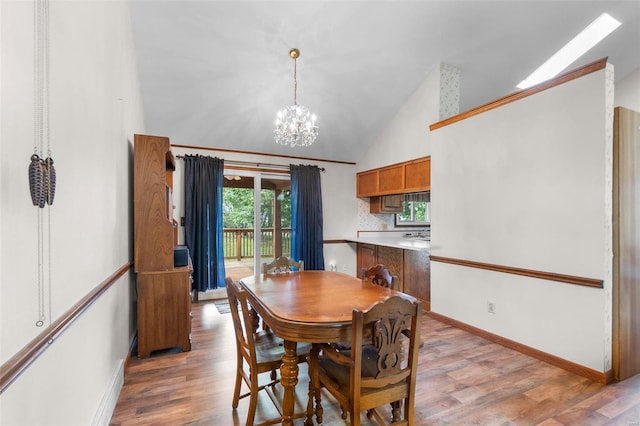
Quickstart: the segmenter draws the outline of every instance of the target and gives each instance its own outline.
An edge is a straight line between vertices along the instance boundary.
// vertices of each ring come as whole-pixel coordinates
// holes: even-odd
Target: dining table
[[[262,274],[245,277],[240,280],[240,285],[247,293],[248,300],[251,306],[273,332],[277,336],[283,339],[284,352],[280,372],[280,380],[283,388],[282,417],[282,425],[293,425],[295,400],[295,388],[298,382],[297,342],[318,343],[334,343],[351,341],[352,311],[356,309],[363,311],[376,303],[384,301],[393,295],[416,301],[412,296],[380,286],[341,272],[313,270],[300,271],[272,274]],[[311,424],[310,411],[304,424]]]

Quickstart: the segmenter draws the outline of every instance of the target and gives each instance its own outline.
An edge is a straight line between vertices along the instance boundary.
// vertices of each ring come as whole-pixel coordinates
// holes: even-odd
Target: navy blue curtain
[[[225,286],[225,277],[223,243],[223,212],[222,208],[223,192],[223,175],[224,163],[222,159],[197,155],[196,156],[186,155],[185,163],[185,238],[193,263],[193,277],[192,290],[204,291]]]
[[[290,165],[291,183],[292,229],[291,256],[295,261],[304,260],[305,270],[324,270],[323,241],[323,221],[320,170],[317,166]]]

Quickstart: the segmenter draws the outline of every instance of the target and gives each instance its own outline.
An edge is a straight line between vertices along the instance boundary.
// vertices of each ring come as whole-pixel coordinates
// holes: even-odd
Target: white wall
[[[429,155],[429,140],[431,136],[428,131],[428,124],[439,120],[440,70],[436,69],[429,73],[416,90],[402,106],[395,116],[383,130],[357,164],[357,172],[367,170],[413,159]]]
[[[612,72],[603,70],[434,131],[431,144],[432,255],[604,280],[605,289],[598,289],[435,262],[431,264],[431,308],[435,312],[601,372],[610,369],[611,345],[611,159],[613,95]],[[496,314],[487,313],[487,301],[496,303]]]
[[[174,155],[197,154],[220,158],[230,161],[249,161],[259,163],[279,164],[287,166],[291,164],[311,164],[326,169],[321,174],[323,213],[323,234],[324,240],[340,240],[351,236],[355,237],[356,221],[356,212],[355,184],[355,166],[322,161],[301,160],[277,157],[194,149],[172,148]],[[356,275],[356,268],[355,247],[350,244],[343,244],[333,243],[324,245],[325,268],[329,269],[330,262],[334,262],[340,270]],[[174,204],[176,208],[176,217],[184,217],[184,162],[178,159],[174,176]],[[184,228],[180,227],[180,239],[184,234]],[[192,141],[193,146],[198,146],[198,141]]]
[[[639,68],[627,76],[616,84],[615,93],[615,105],[636,111],[640,111],[640,68]]]
[[[54,1],[50,3],[51,121],[52,156],[57,170],[57,187],[54,205],[44,211],[46,221],[50,212],[50,226],[45,221],[45,235],[51,232],[51,248],[44,247],[45,260],[51,255],[51,318],[46,295],[46,325],[54,321],[113,273],[131,260],[132,211],[131,202],[132,134],[144,131],[129,17],[128,3],[119,1]],[[37,208],[31,205],[26,169],[33,150],[33,2],[3,0],[0,4],[1,79],[0,210],[0,328],[0,360],[3,364],[44,329],[34,326],[37,319]],[[122,363],[127,354],[133,333],[133,275],[127,272],[59,338],[0,397],[0,425],[83,425],[108,421],[122,378]]]

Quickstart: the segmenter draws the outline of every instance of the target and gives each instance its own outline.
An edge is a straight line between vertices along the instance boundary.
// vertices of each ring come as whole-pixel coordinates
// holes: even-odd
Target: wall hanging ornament
[[[46,201],[48,205],[52,205],[54,200],[56,184],[56,172],[53,159],[51,157],[47,157],[44,161],[45,166],[46,170],[45,175]]]
[[[52,206],[55,195],[56,179],[56,172],[53,159],[50,156],[43,160],[38,154],[34,153],[31,157],[31,162],[29,166],[29,181],[30,193],[33,205],[42,208],[47,204]]]
[[[33,205],[43,208],[45,204],[46,195],[45,190],[45,174],[46,174],[44,162],[35,152],[31,157],[31,162],[29,166],[29,181],[30,193]]]

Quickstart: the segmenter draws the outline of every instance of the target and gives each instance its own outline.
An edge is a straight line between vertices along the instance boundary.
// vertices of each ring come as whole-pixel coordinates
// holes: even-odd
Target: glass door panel
[[[260,264],[270,261],[280,256],[290,256],[291,238],[291,213],[290,190],[290,182],[289,177],[275,176],[262,176],[260,196],[261,201],[260,210],[260,224],[261,244],[260,251],[262,259]]]
[[[226,274],[236,280],[261,272],[262,264],[279,256],[290,256],[291,238],[291,218],[290,181],[288,175],[263,174],[256,172],[225,170],[225,180],[223,192],[224,224],[224,253]]]
[[[246,276],[254,275],[254,231],[255,227],[254,208],[255,201],[253,176],[242,176],[225,170],[225,179],[223,191],[223,228],[224,241],[223,245],[226,275],[231,277],[236,281]]]

